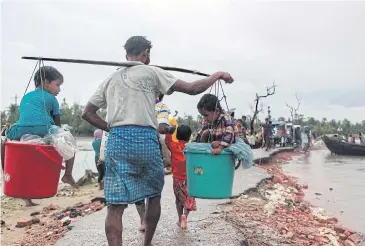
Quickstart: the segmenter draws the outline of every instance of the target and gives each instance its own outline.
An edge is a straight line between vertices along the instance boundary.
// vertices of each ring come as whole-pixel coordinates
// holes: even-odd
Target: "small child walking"
[[[187,189],[186,166],[186,160],[184,154],[185,145],[189,142],[192,132],[189,126],[185,125],[180,125],[177,129],[177,135],[176,135],[178,142],[173,142],[171,134],[167,134],[165,138],[165,142],[167,146],[171,153],[171,164],[173,179],[173,188],[176,200],[176,207],[178,216],[178,220],[177,225],[183,230],[187,229],[187,218],[191,210],[192,211],[196,211],[196,203],[195,199],[189,196]]]

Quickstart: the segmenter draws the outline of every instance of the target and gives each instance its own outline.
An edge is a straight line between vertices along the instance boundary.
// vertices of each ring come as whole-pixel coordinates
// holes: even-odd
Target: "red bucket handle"
[[[36,147],[36,151],[38,151],[41,155],[47,159],[52,163],[56,165],[58,165],[56,166],[62,169],[66,169],[65,168],[62,164],[60,166],[59,162],[40,147]]]

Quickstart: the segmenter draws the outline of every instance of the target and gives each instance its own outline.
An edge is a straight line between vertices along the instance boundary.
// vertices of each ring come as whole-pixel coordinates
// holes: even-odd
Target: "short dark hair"
[[[197,106],[198,109],[202,109],[208,111],[208,112],[212,112],[218,109],[221,111],[223,111],[218,98],[215,95],[211,94],[204,94],[198,103]]]
[[[237,119],[237,122],[239,122],[243,123],[243,120],[241,119]]]
[[[42,66],[44,67],[40,67],[36,72],[34,76],[34,79],[35,87],[38,87],[37,88],[42,86],[42,81],[46,80],[49,82],[59,79],[62,83],[64,79],[62,74],[55,68],[51,66]]]
[[[190,127],[186,125],[180,125],[179,127],[178,125],[176,137],[179,140],[185,141],[189,141],[192,133],[192,131]]]
[[[152,44],[151,41],[147,40],[146,37],[142,36],[131,36],[126,42],[124,46],[124,47],[126,51],[127,55],[132,56],[138,56],[143,51],[147,49],[151,49],[152,48]]]

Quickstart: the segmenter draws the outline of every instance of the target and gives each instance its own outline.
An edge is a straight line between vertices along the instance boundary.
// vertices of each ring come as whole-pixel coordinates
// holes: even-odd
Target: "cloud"
[[[2,108],[10,103],[11,99],[15,94],[22,95],[31,73],[35,62],[21,60],[20,57],[25,55],[118,61],[124,59],[123,43],[132,35],[146,35],[154,44],[151,55],[153,64],[183,67],[210,73],[218,71],[228,71],[235,77],[235,84],[224,86],[230,108],[237,108],[237,114],[248,114],[256,92],[260,94],[265,92],[265,86],[271,84],[274,79],[278,86],[276,94],[264,100],[265,107],[270,105],[274,115],[289,115],[285,103],[295,101],[294,94],[298,91],[303,97],[302,110],[304,114],[321,117],[360,120],[361,116],[363,88],[365,77],[365,34],[363,30],[365,3],[361,2],[342,3],[294,2],[273,2],[217,1],[175,1],[159,0],[153,1],[134,1],[4,1],[2,5],[2,83],[1,100]],[[65,79],[60,98],[65,97],[70,101],[87,102],[99,83],[105,79],[116,68],[110,67],[55,63],[46,63],[57,67],[64,75]],[[201,96],[193,97],[177,93],[165,99],[171,108],[185,113],[197,115],[196,104]],[[192,81],[200,77],[174,73],[179,78]],[[320,111],[318,105],[323,106]]]

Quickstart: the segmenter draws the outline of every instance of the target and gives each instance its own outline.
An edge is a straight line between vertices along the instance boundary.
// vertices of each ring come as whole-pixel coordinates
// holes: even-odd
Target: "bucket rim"
[[[211,154],[212,156],[227,155],[233,155],[233,153],[228,151],[224,150],[218,155],[214,155],[210,153],[205,150],[184,150],[185,155],[186,154],[190,153],[188,154],[207,154],[205,155]]]
[[[31,146],[35,148],[36,147],[53,148],[55,149],[53,145],[39,144],[34,144],[26,143],[18,141],[7,141],[6,140],[5,145],[22,146],[27,146],[27,147]]]

